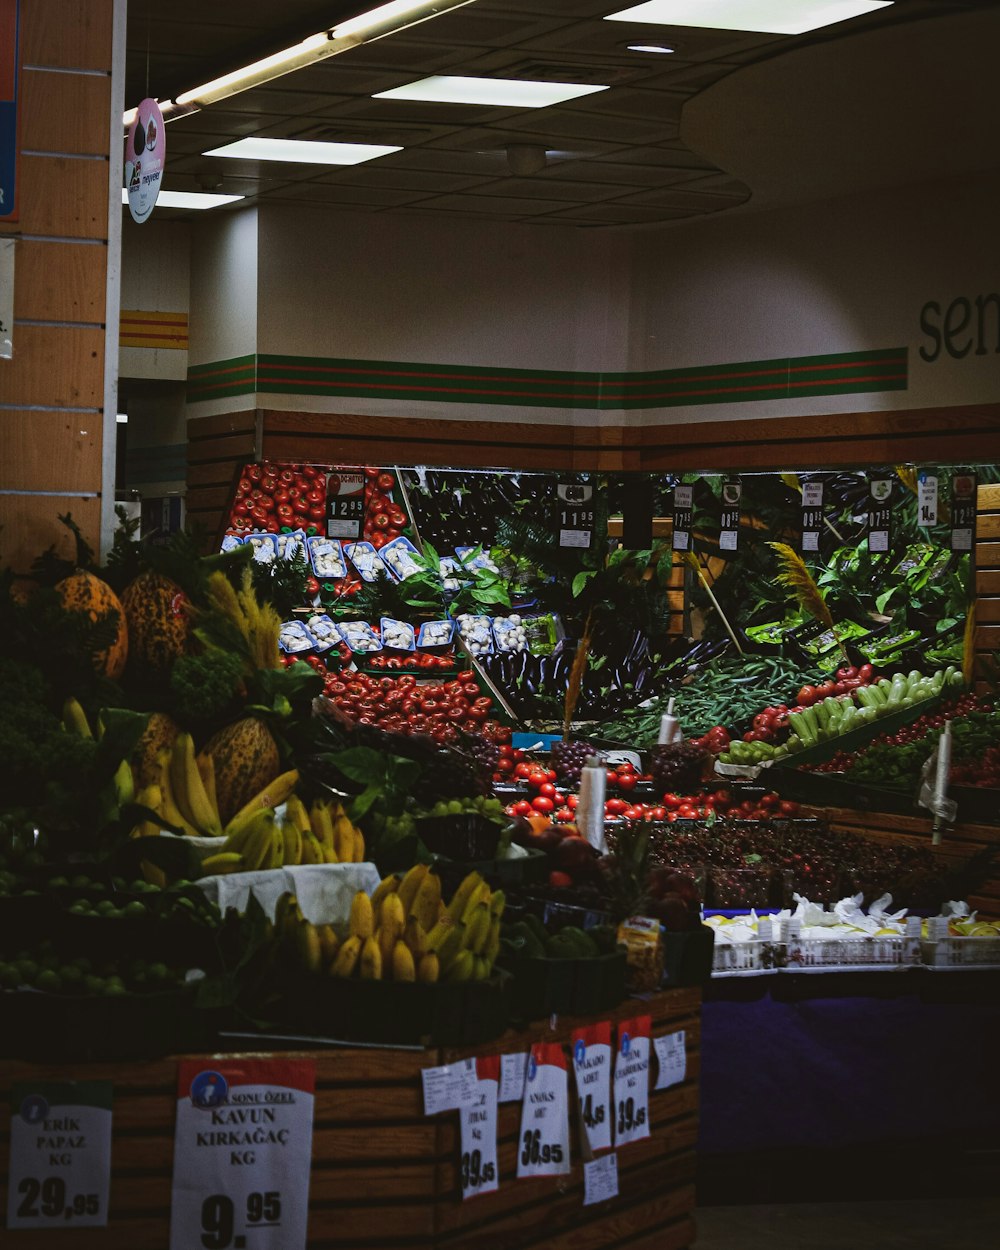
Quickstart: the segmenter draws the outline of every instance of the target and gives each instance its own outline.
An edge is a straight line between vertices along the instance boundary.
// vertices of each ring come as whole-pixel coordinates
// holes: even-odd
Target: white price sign
[[[570,1169],[567,1068],[562,1046],[557,1043],[537,1043],[532,1047],[529,1057],[522,1111],[517,1174],[519,1178],[567,1173]]]
[[[655,1089],[662,1089],[684,1082],[686,1075],[686,1034],[683,1029],[654,1039],[654,1046],[658,1062],[658,1074]]]
[[[518,1052],[511,1054],[504,1054],[501,1059],[499,1090],[499,1102],[519,1101],[523,1099],[528,1058],[528,1052]]]
[[[617,1159],[616,1153],[611,1153],[585,1163],[583,1167],[585,1191],[583,1206],[587,1206],[607,1201],[619,1194]]]
[[[614,1077],[615,1145],[619,1146],[650,1137],[648,1100],[651,1024],[651,1016],[645,1015],[620,1022],[618,1026],[618,1041]]]
[[[186,1060],[180,1064],[176,1124],[170,1238],[170,1250],[303,1250],[306,1245],[316,1063],[310,1060],[278,1059]]]
[[[572,1039],[572,1054],[581,1118],[592,1152],[610,1149],[612,1142],[611,1107],[611,1023],[606,1021],[575,1030]]]
[[[461,1161],[460,1174],[463,1200],[496,1191],[498,1187],[497,1125],[498,1091],[500,1075],[500,1056],[491,1056],[476,1060],[477,1078],[477,1096],[474,1102],[461,1108]]]
[[[14,1083],[12,1090],[7,1220],[8,1229],[42,1229],[107,1226],[112,1112],[112,1083],[104,1081]]]
[[[478,1081],[475,1059],[467,1059],[456,1063],[422,1070],[422,1078],[425,1116],[463,1107],[472,1103],[478,1096]]]
[[[938,479],[936,475],[921,474],[918,479],[918,524],[923,527],[932,527],[938,524]]]

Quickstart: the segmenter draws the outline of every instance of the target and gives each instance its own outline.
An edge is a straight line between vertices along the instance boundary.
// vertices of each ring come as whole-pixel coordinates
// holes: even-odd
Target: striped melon
[[[171,749],[180,730],[176,722],[164,712],[155,712],[151,716],[136,746],[132,761],[137,787],[140,788],[161,783],[161,767],[156,758],[161,749]]]
[[[157,671],[166,670],[186,651],[190,632],[190,619],[186,609],[188,601],[180,587],[169,579],[155,572],[146,572],[137,577],[123,592],[122,603],[128,628],[131,658],[134,665]]]
[[[128,628],[121,602],[108,584],[89,572],[78,570],[56,585],[55,590],[59,595],[63,605],[68,611],[84,613],[94,620],[111,610],[118,614],[118,632],[114,643],[94,657],[95,669],[106,677],[116,680],[123,674],[128,654]]]
[[[218,731],[205,745],[203,753],[213,759],[219,813],[224,826],[251,799],[266,787],[281,771],[278,747],[267,726],[256,717],[246,717]]]

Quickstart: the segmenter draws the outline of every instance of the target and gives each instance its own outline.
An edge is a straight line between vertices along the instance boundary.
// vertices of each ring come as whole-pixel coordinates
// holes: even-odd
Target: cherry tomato
[[[376,483],[381,490],[386,491],[393,489],[396,484],[394,474],[384,471],[377,474]]]

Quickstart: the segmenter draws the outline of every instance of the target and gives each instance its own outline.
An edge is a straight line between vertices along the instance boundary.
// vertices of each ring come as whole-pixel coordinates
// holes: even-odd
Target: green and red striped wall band
[[[908,348],[902,348],[755,361],[680,369],[624,372],[580,372],[258,354],[189,367],[186,398],[191,403],[254,393],[354,397],[584,409],[638,409],[746,402],[821,395],[906,390],[908,381]]]

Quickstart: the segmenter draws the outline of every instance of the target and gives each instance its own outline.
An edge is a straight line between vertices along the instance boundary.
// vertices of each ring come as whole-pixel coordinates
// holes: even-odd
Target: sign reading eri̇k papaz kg
[[[306,1244],[316,1063],[299,1059],[206,1059],[184,1060],[179,1067],[170,1236],[170,1250],[304,1250]]]
[[[15,222],[18,218],[17,183],[18,136],[19,18],[19,0],[0,0],[0,222]]]

